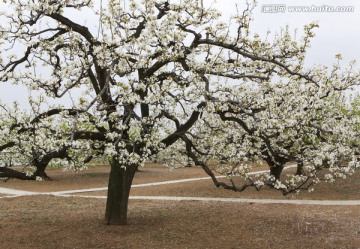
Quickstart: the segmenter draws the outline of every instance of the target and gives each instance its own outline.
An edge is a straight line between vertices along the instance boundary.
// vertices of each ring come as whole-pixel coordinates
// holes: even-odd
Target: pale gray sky
[[[358,26],[360,23],[360,1],[356,0],[341,0],[343,1],[328,0],[258,0],[258,5],[254,12],[254,16],[255,20],[251,27],[252,31],[265,35],[268,30],[271,30],[273,34],[280,31],[280,28],[289,25],[290,29],[297,29],[301,30],[304,25],[313,21],[318,21],[320,28],[316,30],[316,36],[312,41],[312,46],[308,54],[306,62],[308,67],[317,64],[324,64],[330,66],[335,60],[335,54],[342,53],[345,64],[354,59],[358,61],[358,68],[360,63],[360,30]],[[22,103],[26,102],[27,95],[27,91],[23,88],[19,86],[11,86],[7,84],[0,85],[0,99],[6,102],[11,102],[16,100]],[[340,13],[328,12],[289,12],[290,6],[322,6],[324,5],[332,7],[343,6],[354,6],[354,12],[344,12]],[[217,0],[216,7],[223,12],[225,17],[229,16],[235,9],[235,4],[243,5],[245,0]],[[274,4],[286,5],[284,13],[263,13],[269,10],[269,5]],[[96,20],[90,19],[87,20],[88,24],[96,25]],[[213,0],[204,0],[205,5]]]
[[[356,59],[360,63],[360,30],[358,26],[360,23],[360,1],[356,0],[262,0],[257,0],[258,4],[254,11],[254,22],[251,27],[253,32],[254,31],[264,35],[269,29],[273,33],[279,31],[281,27],[289,25],[290,29],[297,29],[301,30],[304,25],[313,21],[317,21],[320,26],[316,31],[316,36],[312,41],[312,46],[308,54],[307,65],[320,64],[331,65],[334,60],[334,55],[339,53],[343,54],[344,62]],[[344,6],[354,6],[354,12],[344,12],[340,13],[330,12],[289,12],[289,8],[293,6],[313,6],[329,6],[333,7]],[[226,14],[234,12],[234,3],[243,4],[244,0],[218,0],[216,6]],[[273,4],[278,5],[286,5],[285,13],[264,13],[263,11],[269,10],[269,5]],[[211,0],[204,0],[207,2],[211,2]]]

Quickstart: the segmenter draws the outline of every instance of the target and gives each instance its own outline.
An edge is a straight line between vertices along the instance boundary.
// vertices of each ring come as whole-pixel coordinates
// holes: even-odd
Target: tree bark
[[[3,178],[14,178],[22,180],[36,180],[36,179],[35,175],[27,175],[26,173],[22,172],[20,172],[16,170],[10,168],[4,167],[0,167],[0,177]]]
[[[270,170],[270,175],[275,177],[275,180],[280,180],[281,174],[285,164],[287,161],[286,159],[282,158],[276,158],[276,161],[274,160],[269,156],[268,155],[265,159],[265,160],[269,166]]]
[[[276,180],[280,180],[280,178],[283,168],[283,166],[277,164],[270,167],[270,175],[275,177]]]
[[[45,180],[51,181],[52,179],[45,173],[45,169],[46,169],[51,159],[45,160],[48,158],[44,157],[43,159],[39,161],[40,160],[35,159],[33,162],[33,166],[37,167],[36,168],[35,172],[32,174],[35,176],[41,177],[44,181]]]
[[[134,176],[137,169],[137,165],[123,166],[114,158],[110,161],[111,169],[109,179],[107,200],[105,218],[106,223],[109,225],[126,225],[127,223],[128,200],[132,182]]]
[[[297,168],[296,175],[302,175],[303,166],[303,162],[299,162],[298,164],[297,162]]]
[[[43,180],[48,181],[52,181],[52,178],[47,175],[45,171],[45,170],[47,166],[46,164],[43,168],[42,164],[39,168],[39,166],[36,166],[36,169],[34,173],[33,172],[34,176],[36,176],[41,177]]]
[[[33,166],[37,167],[36,168],[36,170],[34,173],[35,176],[38,176],[43,178],[43,180],[52,180],[45,172],[45,170],[49,164],[51,160],[52,160],[55,158],[59,158],[63,159],[67,157],[68,156],[67,151],[68,147],[63,146],[61,149],[50,152],[46,154],[40,159],[37,158],[35,153],[35,158],[32,162]]]

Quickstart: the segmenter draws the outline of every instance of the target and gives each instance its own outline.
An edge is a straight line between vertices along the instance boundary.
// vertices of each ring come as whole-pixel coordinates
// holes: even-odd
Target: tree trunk
[[[296,175],[302,175],[303,163],[304,162],[300,162],[298,163],[297,164],[297,168]]]
[[[34,176],[38,176],[42,178],[43,180],[50,181],[53,179],[47,175],[45,171],[45,170],[47,166],[47,164],[44,164],[36,161],[35,160],[34,165],[36,168],[35,172],[34,173],[33,172]]]
[[[277,161],[272,160],[270,157],[266,157],[268,158],[265,158],[269,166],[270,170],[270,175],[275,177],[275,180],[280,180],[281,174],[283,169],[286,162],[286,160],[279,158],[277,158]]]
[[[47,175],[45,171],[45,167],[44,169],[40,168],[36,168],[35,172],[33,173],[35,177],[36,176],[41,177],[43,180],[48,181],[52,181],[52,178]]]
[[[280,178],[283,168],[283,166],[276,164],[270,167],[270,175],[275,177],[276,180],[280,180]]]
[[[111,165],[111,169],[109,179],[107,200],[105,218],[107,224],[112,225],[127,225],[127,218],[128,202],[130,190],[133,178],[137,169],[137,165],[126,166],[128,167],[121,167],[120,163],[115,159],[113,158],[110,163]]]
[[[280,180],[281,174],[283,169],[285,165],[288,161],[286,158],[278,156],[271,156],[266,149],[263,153],[264,157],[265,155],[264,159],[267,163],[270,169],[270,175],[275,177],[275,180]]]

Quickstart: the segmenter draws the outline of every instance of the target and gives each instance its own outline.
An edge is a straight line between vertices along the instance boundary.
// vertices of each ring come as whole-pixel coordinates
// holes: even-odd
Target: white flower
[[[36,176],[36,181],[43,181],[43,178],[38,176]]]

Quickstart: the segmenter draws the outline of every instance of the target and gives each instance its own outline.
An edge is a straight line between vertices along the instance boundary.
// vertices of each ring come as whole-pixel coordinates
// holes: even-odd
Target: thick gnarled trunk
[[[45,171],[45,170],[47,166],[47,164],[42,163],[38,162],[40,163],[34,163],[34,165],[36,168],[35,172],[33,173],[35,177],[36,176],[41,177],[43,180],[50,181],[53,179],[47,175]]]
[[[274,177],[276,181],[277,180],[280,180],[281,176],[281,174],[285,165],[288,161],[287,159],[278,155],[274,155],[272,156],[264,147],[264,153],[263,151],[264,159],[267,163],[270,169],[270,175]]]
[[[286,161],[284,160],[277,160],[276,162],[269,157],[268,156],[267,160],[266,160],[269,166],[270,170],[270,175],[275,177],[275,180],[280,180],[281,176],[281,174],[285,165]]]
[[[283,166],[279,165],[275,165],[271,167],[270,168],[270,175],[275,177],[275,180],[280,180],[281,175],[283,168]]]
[[[112,159],[111,164],[111,169],[109,179],[107,200],[105,218],[106,223],[110,225],[126,225],[127,223],[128,200],[132,182],[134,176],[136,171],[137,167],[136,165],[128,166],[122,166],[116,159]]]
[[[303,162],[298,162],[297,165],[297,170],[295,174],[296,175],[302,175],[303,171]]]

